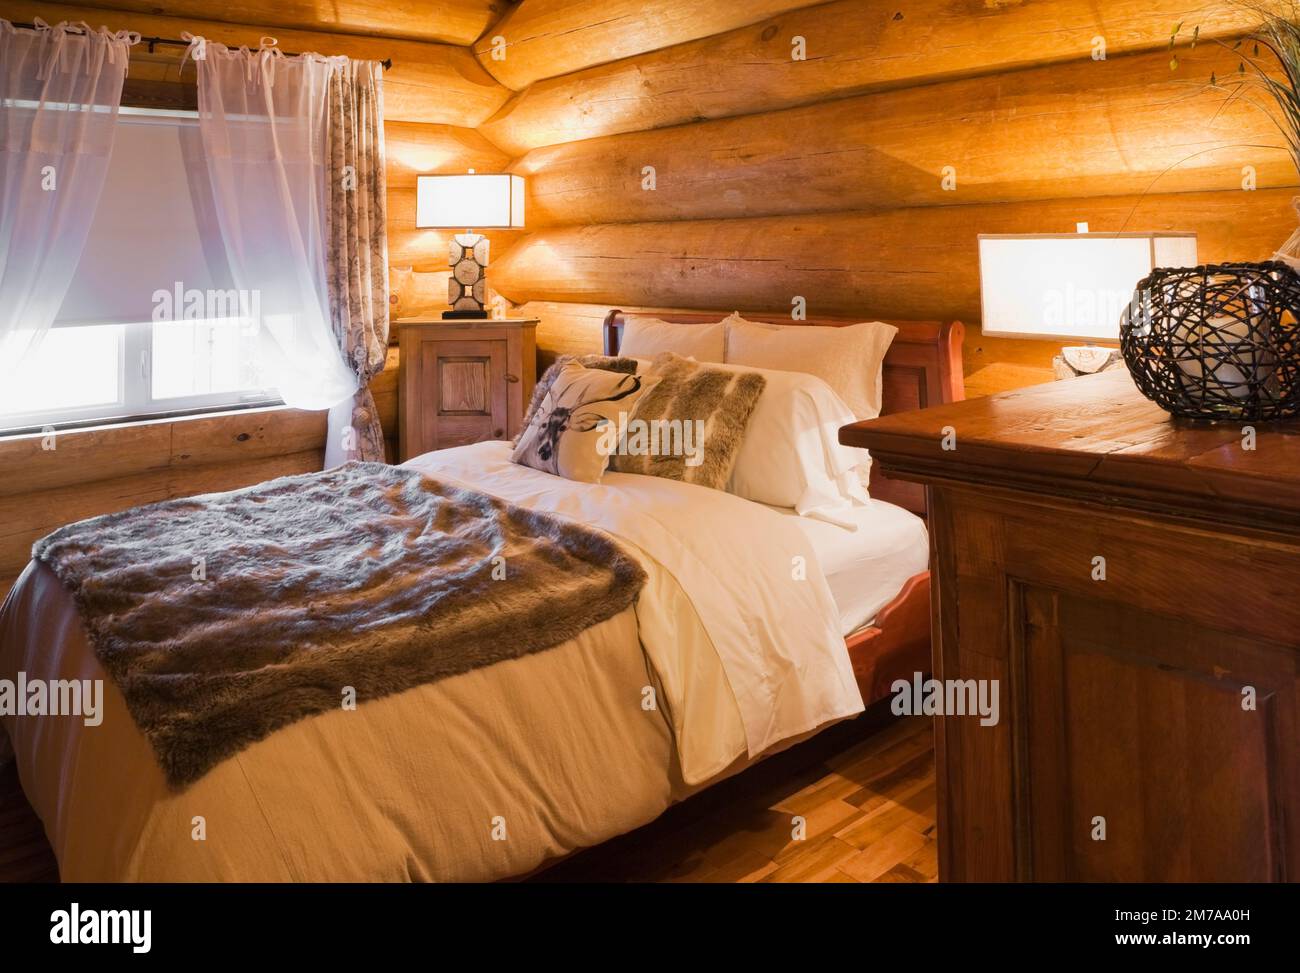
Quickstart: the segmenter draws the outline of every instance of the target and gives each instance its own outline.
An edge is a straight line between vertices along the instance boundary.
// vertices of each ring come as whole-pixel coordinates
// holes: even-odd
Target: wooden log
[[[719,218],[1001,201],[1237,189],[1249,165],[1259,187],[1293,186],[1299,181],[1283,140],[1257,99],[1230,98],[1228,88],[1208,86],[1211,75],[1230,76],[1240,59],[1225,47],[1201,45],[1172,73],[1166,52],[1066,64],[831,101],[806,107],[588,140],[533,150],[513,168],[529,178],[529,225]],[[654,190],[647,190],[646,166],[653,167]]]
[[[385,121],[385,143],[387,158],[387,184],[389,189],[415,189],[418,174],[464,172],[472,168],[479,172],[505,172],[512,158],[473,129],[441,124],[425,124],[395,121]]]
[[[782,12],[808,5],[808,0],[674,0],[603,0],[598,4],[574,3],[569,0],[524,0],[475,42],[473,49],[483,66],[508,87],[518,90],[538,80],[724,32]],[[505,40],[505,56],[502,60],[493,59],[495,37]]]
[[[277,477],[320,470],[323,453],[318,449],[271,456],[240,463],[224,463],[186,468],[170,468],[88,483],[77,483],[43,490],[36,494],[0,494],[0,577],[17,575],[29,560],[32,543],[56,528],[75,521],[162,500],[214,491],[234,489]]]
[[[882,212],[588,226],[541,230],[516,245],[494,268],[494,286],[511,302],[548,301],[592,304],[754,310],[788,309],[794,296],[806,297],[808,314],[858,314],[891,318],[980,320],[978,233],[1072,232],[1077,221],[1088,220],[1093,231],[1197,231],[1202,261],[1267,259],[1296,226],[1290,190],[1263,190],[1040,201],[1014,204],[911,208]]]
[[[315,0],[230,0],[217,4],[209,0],[106,0],[92,4],[137,13],[166,15],[181,18],[201,18],[240,24],[262,24],[267,26],[404,38],[463,46],[472,43],[491,23],[498,5],[492,0],[334,0],[326,4]]]
[[[1103,9],[1092,0],[1056,0],[1050,4],[990,3],[966,13],[954,13],[950,0],[915,0],[902,8],[853,0],[841,0],[784,13],[732,31],[537,82],[516,96],[481,128],[494,143],[516,155],[541,146],[803,105],[830,98],[1092,57],[1098,36],[1103,39],[1107,56],[1166,48],[1174,25],[1183,20],[1185,40],[1197,24],[1204,39],[1248,31],[1259,18],[1243,4],[1188,4],[1179,0],[1108,0]],[[807,60],[794,60],[792,38],[804,37]]]
[[[410,40],[290,29],[256,22],[230,23],[211,20],[211,4],[197,4],[209,20],[195,15],[169,17],[131,11],[52,3],[41,0],[5,0],[5,18],[26,23],[39,16],[53,24],[61,20],[82,21],[116,30],[131,29],[146,35],[177,39],[186,30],[224,44],[257,46],[264,35],[275,35],[282,49],[293,52],[313,51],[369,59],[393,59],[393,69],[384,73],[385,119],[476,127],[499,109],[510,93],[483,70],[465,48]],[[151,80],[176,80],[183,50],[158,48],[154,56],[138,45],[132,56],[132,75]],[[194,78],[192,64],[185,71],[186,78]],[[158,3],[139,4],[153,10]],[[137,62],[146,66],[137,74]]]
[[[52,489],[99,479],[108,479],[166,469],[171,463],[171,422],[160,421],[113,426],[94,427],[56,434],[53,439],[41,434],[0,437],[0,464],[7,474],[0,480],[0,496],[17,494],[36,495]]]
[[[52,440],[40,433],[0,439],[0,463],[8,472],[0,482],[0,495],[37,492],[105,480],[195,466],[240,464],[295,452],[323,449],[327,414],[273,407],[69,430],[56,434]]]

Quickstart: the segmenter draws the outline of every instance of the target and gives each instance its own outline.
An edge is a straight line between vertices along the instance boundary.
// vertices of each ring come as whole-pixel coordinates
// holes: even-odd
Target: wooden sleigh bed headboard
[[[962,400],[964,396],[962,361],[963,325],[959,322],[885,320],[868,316],[842,317],[812,317],[802,321],[792,321],[787,313],[772,314],[743,312],[747,320],[786,326],[848,326],[866,321],[883,320],[900,329],[885,357],[883,367],[883,415]],[[604,354],[618,354],[624,322],[630,317],[650,317],[674,323],[715,323],[725,316],[721,311],[706,311],[630,313],[615,308],[606,315],[603,328]],[[924,489],[919,485],[890,480],[881,473],[878,465],[873,465],[870,488],[871,496],[925,515]]]

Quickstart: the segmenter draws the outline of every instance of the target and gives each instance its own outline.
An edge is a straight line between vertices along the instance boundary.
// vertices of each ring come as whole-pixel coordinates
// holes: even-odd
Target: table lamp
[[[1076,234],[981,234],[978,238],[981,280],[982,334],[1003,337],[1078,340],[1090,343],[1084,347],[1064,347],[1062,357],[1074,373],[1098,371],[1118,360],[1118,352],[1091,344],[1095,342],[1118,343],[1120,316],[1133,297],[1136,284],[1158,267],[1194,267],[1197,263],[1197,239],[1195,233],[1089,233],[1086,224],[1079,224]]]
[[[489,243],[485,236],[471,228],[486,229],[518,228],[524,226],[524,181],[522,176],[507,174],[479,174],[472,170],[464,174],[430,174],[417,176],[417,203],[416,226],[420,228],[467,228],[453,236],[449,245],[449,263],[451,270],[448,299],[451,309],[442,314],[443,319],[486,319],[486,272],[489,261]]]

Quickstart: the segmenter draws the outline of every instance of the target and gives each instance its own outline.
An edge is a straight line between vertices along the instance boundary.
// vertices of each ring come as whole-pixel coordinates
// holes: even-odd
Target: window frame
[[[282,406],[284,402],[271,388],[255,389],[162,398],[153,397],[153,329],[173,322],[98,323],[79,321],[58,323],[52,329],[92,327],[115,327],[121,329],[118,341],[117,396],[113,402],[15,413],[0,413],[0,437],[16,435],[49,429],[110,425],[179,416],[222,412],[250,408]]]

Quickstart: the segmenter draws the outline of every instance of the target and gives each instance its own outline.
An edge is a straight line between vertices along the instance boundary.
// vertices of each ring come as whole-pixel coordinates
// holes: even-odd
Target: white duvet
[[[437,477],[456,480],[512,502],[592,525],[617,537],[641,561],[649,577],[636,606],[557,647],[286,726],[221,764],[185,791],[171,792],[115,687],[106,679],[103,723],[91,728],[75,717],[3,717],[26,793],[43,821],[65,880],[486,880],[514,875],[647,822],[697,787],[811,731],[862,710],[832,598],[808,540],[785,516],[725,493],[651,477],[609,473],[602,485],[576,483],[510,463],[507,444],[486,443],[423,455],[407,464]],[[45,567],[29,564],[0,613],[0,678],[103,678],[70,598]]]

